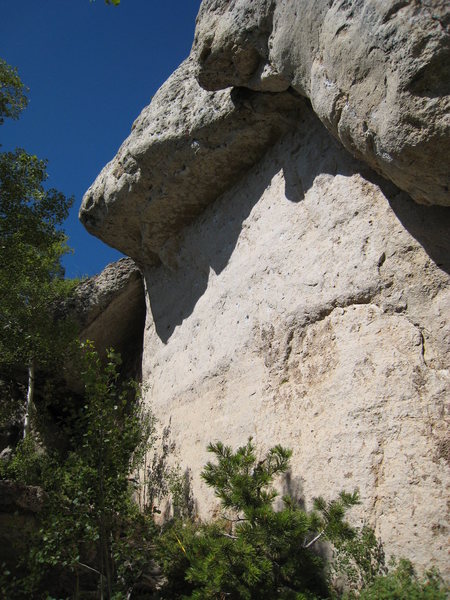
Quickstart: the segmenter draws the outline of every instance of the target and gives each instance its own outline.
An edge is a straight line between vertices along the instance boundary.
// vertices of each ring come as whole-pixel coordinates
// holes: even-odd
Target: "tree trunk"
[[[25,438],[30,432],[30,410],[33,404],[34,400],[35,378],[35,362],[34,358],[32,358],[28,367],[28,384],[26,406],[26,410],[24,419],[23,438]]]

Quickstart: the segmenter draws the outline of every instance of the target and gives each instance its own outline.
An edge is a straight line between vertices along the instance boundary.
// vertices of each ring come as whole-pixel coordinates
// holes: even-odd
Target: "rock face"
[[[133,258],[142,265],[163,261],[169,264],[177,254],[173,238],[179,231],[261,158],[267,148],[295,123],[295,113],[304,103],[290,91],[280,94],[257,94],[244,90],[209,93],[200,88],[194,77],[193,60],[186,60],[159,90],[151,103],[134,123],[132,133],[122,146],[117,155],[103,170],[92,187],[86,192],[80,212],[80,219],[89,231]]]
[[[277,92],[290,86],[310,99],[314,110],[325,125],[350,152],[393,181],[420,203],[449,205],[450,107],[450,40],[449,31],[450,13],[446,0],[420,2],[413,0],[360,0],[352,1],[304,0],[297,2],[282,0],[204,0],[199,15],[193,51],[198,58],[198,78],[201,85],[210,91],[232,86],[243,86],[251,89]],[[437,155],[444,157],[439,161],[434,160]]]
[[[234,446],[243,444],[250,434],[262,451],[278,442],[293,449],[292,471],[282,486],[309,504],[315,494],[331,499],[341,490],[359,489],[364,504],[354,518],[364,518],[376,529],[389,553],[410,558],[420,567],[435,565],[446,571],[449,526],[446,502],[450,480],[446,424],[450,386],[450,211],[442,206],[423,206],[414,201],[445,205],[441,176],[445,170],[443,148],[443,96],[434,75],[444,72],[443,3],[397,2],[376,2],[294,3],[279,1],[207,0],[201,6],[192,55],[167,82],[135,124],[132,134],[87,193],[80,217],[95,234],[132,255],[139,263],[145,279],[147,310],[144,338],[143,379],[148,385],[148,399],[163,427],[169,423],[177,450],[175,459],[192,472],[194,494],[201,515],[213,512],[217,501],[199,480],[208,442],[219,439]],[[418,129],[398,129],[414,113]],[[338,89],[344,91],[345,105],[330,100]],[[363,144],[364,127],[373,134],[373,144]],[[406,91],[407,71],[418,87]],[[388,83],[380,83],[381,71],[385,72]],[[311,105],[293,92],[310,97]],[[239,88],[214,91],[227,85]]]
[[[122,259],[107,266],[100,275],[89,278],[78,286],[73,297],[64,308],[77,323],[80,331],[79,339],[93,341],[100,352],[111,347],[120,352],[125,360],[125,374],[128,372],[134,376],[140,374],[140,365],[136,369],[137,361],[140,363],[142,351],[142,336],[145,320],[145,301],[142,277],[140,271],[131,259]]]
[[[182,236],[177,272],[161,266],[145,269],[149,305],[144,344],[144,379],[152,386],[148,397],[165,426],[170,420],[181,463],[193,470],[195,495],[203,512],[214,501],[197,476],[207,457],[205,449],[209,441],[220,439],[237,446],[251,434],[261,448],[279,442],[294,449],[291,486],[308,501],[317,494],[330,498],[343,489],[360,488],[365,514],[392,553],[406,555],[422,566],[435,562],[444,567],[448,527],[445,505],[447,478],[445,413],[449,394],[450,298],[448,283],[450,214],[445,209],[420,207],[397,189],[380,180],[336,146],[312,114],[303,127],[276,145],[259,165],[204,213]]]

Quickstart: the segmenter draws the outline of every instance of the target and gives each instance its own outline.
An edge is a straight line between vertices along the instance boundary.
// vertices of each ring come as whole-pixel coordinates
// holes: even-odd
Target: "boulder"
[[[6,480],[0,480],[0,563],[4,563],[10,568],[15,569],[26,553],[29,539],[36,533],[37,525],[37,517],[43,508],[44,498],[44,493],[41,488],[34,486],[28,486],[17,482]]]
[[[65,315],[75,320],[78,327],[80,340],[92,340],[100,353],[104,355],[106,349],[112,348],[121,353],[125,363],[125,373],[136,377],[140,372],[140,362],[142,350],[142,341],[145,319],[145,302],[143,282],[140,271],[134,262],[128,258],[124,258],[108,265],[100,274],[87,279],[78,285],[74,294],[64,306]]]
[[[44,493],[42,489],[36,486],[28,486],[15,481],[5,480],[0,480],[0,513],[28,513],[34,515],[38,514],[42,510],[44,499]]]

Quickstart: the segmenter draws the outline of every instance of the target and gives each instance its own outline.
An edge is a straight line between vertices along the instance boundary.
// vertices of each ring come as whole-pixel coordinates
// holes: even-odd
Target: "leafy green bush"
[[[38,445],[35,437],[30,435],[19,441],[9,462],[5,464],[0,462],[0,479],[11,479],[27,485],[42,485],[42,473],[48,459]]]
[[[278,445],[272,448],[259,460],[252,440],[235,451],[219,442],[207,448],[216,458],[205,466],[202,477],[220,500],[223,515],[213,523],[202,523],[192,518],[183,479],[172,472],[166,461],[171,448],[168,431],[163,434],[163,453],[151,463],[150,478],[166,479],[152,484],[147,495],[152,510],[140,512],[133,498],[135,472],[144,465],[143,457],[154,440],[153,419],[143,411],[138,388],[133,384],[121,383],[118,370],[120,359],[113,351],[109,353],[106,365],[102,366],[95,350],[88,343],[81,358],[86,397],[73,430],[72,449],[64,454],[44,453],[30,435],[22,441],[3,474],[25,483],[39,483],[46,490],[46,503],[35,539],[30,538],[30,551],[24,570],[11,574],[6,567],[0,571],[0,593],[13,600],[54,597],[80,597],[87,592],[105,598],[119,600],[134,596],[152,564],[160,565],[165,576],[156,597],[167,600],[185,599],[312,600],[344,598],[348,600],[445,600],[447,592],[436,572],[419,579],[408,561],[401,561],[393,571],[387,573],[381,546],[370,528],[352,528],[345,519],[346,511],[359,502],[357,494],[341,493],[336,500],[315,499],[313,511],[306,512],[289,496],[283,497],[280,510],[273,507],[278,495],[272,485],[275,478],[288,470],[291,451]],[[171,491],[178,506],[173,519],[158,528],[154,522],[154,501]],[[330,544],[335,554],[332,561],[325,561],[322,542]],[[339,578],[342,583],[340,590],[334,584]]]
[[[20,445],[7,469],[7,474],[25,483],[39,483],[46,492],[46,503],[40,519],[40,528],[35,541],[31,542],[27,565],[28,576],[15,584],[14,598],[40,597],[47,584],[54,593],[64,594],[71,584],[76,596],[80,581],[110,598],[116,593],[127,594],[138,578],[142,565],[150,559],[150,541],[154,536],[153,521],[141,515],[133,498],[133,477],[153,439],[153,419],[143,408],[138,387],[132,382],[121,382],[119,375],[120,357],[112,351],[108,352],[106,364],[102,364],[92,344],[87,343],[81,348],[81,374],[84,385],[84,404],[79,411],[76,427],[73,433],[73,449],[62,455],[55,451],[47,455],[38,451],[31,435],[26,437]],[[54,585],[59,578],[62,586]]]
[[[373,582],[376,577],[381,576],[387,573],[383,548],[380,541],[376,537],[374,531],[365,524],[362,528],[354,529],[354,535],[344,539],[334,538],[332,547],[333,555],[328,565],[329,579],[333,588],[336,581],[340,581],[342,587],[348,590],[356,592]]]

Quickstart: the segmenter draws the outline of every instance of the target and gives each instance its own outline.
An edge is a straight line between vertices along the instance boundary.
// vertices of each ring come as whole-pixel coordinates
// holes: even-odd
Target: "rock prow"
[[[115,262],[108,264],[100,274],[88,278],[80,282],[71,298],[66,305],[66,309],[79,325],[82,331],[94,323],[105,311],[110,304],[119,296],[125,293],[131,288],[141,289],[143,298],[143,287],[141,274],[139,269],[131,258],[123,258]]]
[[[104,356],[107,349],[112,348],[122,355],[123,363],[122,373],[126,376],[140,377],[140,362],[142,351],[142,340],[146,315],[144,288],[141,272],[132,259],[124,258],[110,264],[99,274],[80,283],[71,299],[65,304],[64,313],[77,323],[80,340],[92,340],[100,355]],[[70,386],[76,390],[80,383],[72,377],[69,368],[66,375]]]
[[[197,66],[190,58],[183,63],[160,89],[135,122],[130,136],[123,144],[114,159],[106,166],[86,193],[80,211],[80,219],[89,231],[107,243],[132,257],[141,264],[171,263],[171,240],[212,202],[231,186],[261,158],[268,148],[298,121],[305,101],[293,92],[262,94],[243,89],[209,92],[199,86],[194,76]]]

